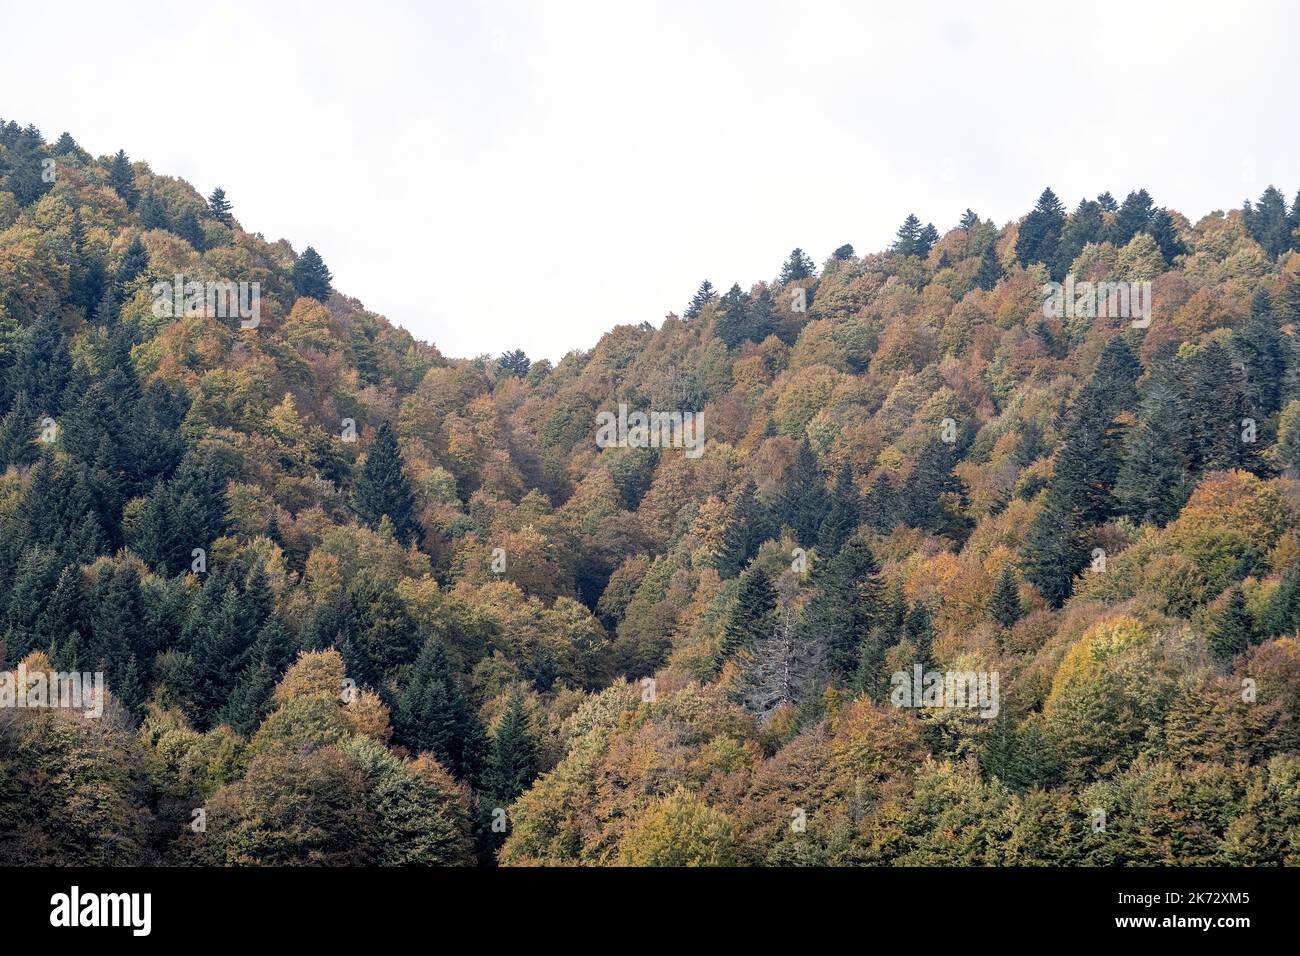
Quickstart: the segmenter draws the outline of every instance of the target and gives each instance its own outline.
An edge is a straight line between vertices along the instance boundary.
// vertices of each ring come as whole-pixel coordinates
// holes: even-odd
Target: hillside
[[[622,325],[554,365],[522,355],[449,359],[336,289],[322,256],[245,230],[235,196],[203,194],[122,154],[93,158],[66,133],[54,143],[12,122],[0,125],[0,659],[6,670],[103,673],[109,695],[97,720],[66,708],[0,706],[0,860],[7,863],[785,865],[1300,864],[1300,210],[1277,191],[1194,222],[1136,188],[1120,203],[1105,193],[1068,211],[1048,189],[1020,221],[998,226],[969,210],[945,233],[909,217],[890,250],[860,256],[846,244],[818,265],[798,248],[766,281],[702,288],[660,326]],[[924,678],[928,673],[971,675],[969,701]]]

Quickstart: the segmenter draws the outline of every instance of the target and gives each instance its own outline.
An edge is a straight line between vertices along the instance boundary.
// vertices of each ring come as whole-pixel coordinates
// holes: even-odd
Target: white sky
[[[1298,7],[1280,1],[1043,3],[695,2],[322,2],[119,3],[0,0],[0,117],[39,126],[50,140],[66,128],[95,156],[122,148],[160,173],[182,176],[205,194],[222,184],[245,228],[321,251],[340,289],[453,356],[523,348],[535,360],[590,346],[614,324],[651,321],[681,310],[703,277],[721,287],[773,277],[792,246],[802,246],[820,265],[836,246],[851,241],[859,253],[882,249],[909,210],[946,232],[967,205],[1000,224],[1023,214],[1049,183],[1072,209],[1081,197],[1145,186],[1159,203],[1198,217],[1256,195],[1271,181],[1292,198],[1300,184],[1300,125],[1293,107],[1300,76]]]

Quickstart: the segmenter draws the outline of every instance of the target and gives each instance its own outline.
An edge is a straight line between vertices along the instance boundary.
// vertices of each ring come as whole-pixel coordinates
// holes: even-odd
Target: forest
[[[72,137],[0,120],[0,671],[103,676],[100,715],[32,702],[11,679],[0,687],[0,863],[13,865],[828,866],[1300,865],[1300,201],[1277,189],[1194,221],[1139,187],[1067,203],[1035,183],[1021,219],[1000,225],[967,208],[946,231],[910,215],[887,250],[861,255],[846,243],[818,263],[799,247],[758,281],[705,281],[659,324],[623,324],[554,363],[521,352],[451,359],[337,289],[323,255],[246,230],[234,195],[203,192],[122,152],[94,158]],[[1148,289],[1148,319],[1101,307],[1044,308],[1052,285]],[[701,443],[636,440],[637,423],[674,422]],[[212,310],[212,289],[239,289],[233,308]]]

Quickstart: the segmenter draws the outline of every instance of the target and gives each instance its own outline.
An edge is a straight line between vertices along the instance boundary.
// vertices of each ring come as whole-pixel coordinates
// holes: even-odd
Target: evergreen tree
[[[1178,237],[1173,220],[1167,210],[1163,208],[1156,210],[1152,218],[1149,231],[1156,243],[1166,264],[1172,265],[1176,257],[1186,252],[1185,246]]]
[[[313,298],[323,302],[328,299],[332,275],[320,256],[313,247],[308,246],[295,262],[292,272],[292,283],[299,296]]]
[[[1270,257],[1275,258],[1291,246],[1290,228],[1285,196],[1271,184],[1260,197],[1258,206],[1254,206],[1247,200],[1243,206],[1243,219],[1248,231]]]
[[[830,678],[843,681],[851,677],[857,668],[861,643],[879,619],[882,587],[876,559],[868,544],[860,537],[855,536],[835,555],[821,562],[814,572],[813,582],[818,590],[805,607],[800,626],[805,641],[819,646]]]
[[[35,443],[38,432],[39,420],[26,392],[20,391],[7,415],[0,419],[0,472],[10,465],[23,466],[33,464],[38,454],[38,449]]]
[[[750,321],[747,312],[749,297],[743,292],[738,284],[734,284],[720,302],[721,313],[715,323],[714,334],[729,348],[734,348],[751,336]]]
[[[1100,204],[1084,199],[1079,204],[1063,231],[1060,244],[1051,270],[1054,281],[1063,281],[1073,262],[1088,244],[1100,241],[1104,230],[1104,223]]]
[[[1021,567],[1025,578],[1036,586],[1046,599],[1055,607],[1060,607],[1072,592],[1074,575],[1087,563],[1088,548],[1087,539],[1075,515],[1064,501],[1049,488],[1042,510],[1030,527],[1025,544],[1026,556]]]
[[[225,190],[217,186],[208,199],[208,205],[213,217],[224,225],[229,226],[233,225],[233,218],[231,212],[232,207],[226,196]]]
[[[969,232],[981,223],[977,214],[968,207],[963,214],[959,223],[959,228]]]
[[[410,543],[419,533],[419,527],[414,517],[414,499],[412,490],[403,472],[403,461],[396,437],[388,423],[384,422],[380,426],[367,452],[364,464],[354,486],[353,496],[354,506],[361,517],[371,528],[377,528],[382,518],[388,515],[399,542]]]
[[[123,150],[119,150],[117,154],[109,161],[107,175],[107,183],[123,200],[129,209],[135,209],[139,195],[134,183],[134,174],[130,161]]]
[[[795,281],[799,281],[811,278],[815,275],[815,266],[811,258],[799,248],[795,248],[783,265],[780,274],[780,283],[784,284]]]
[[[537,744],[530,732],[522,694],[516,690],[511,696],[493,738],[485,780],[485,788],[495,806],[504,808],[508,806],[527,790],[539,773]]]
[[[920,221],[914,214],[909,214],[896,233],[896,239],[890,250],[900,255],[908,256],[917,254],[922,229]]]
[[[858,527],[860,502],[854,481],[851,467],[847,461],[841,467],[831,493],[829,507],[819,529],[817,544],[819,552],[826,555],[835,554],[854,533]]]
[[[731,509],[721,549],[715,558],[714,565],[723,579],[734,577],[742,572],[757,553],[762,543],[779,534],[779,528],[775,527],[766,508],[756,497],[756,487],[751,478],[744,484]]]
[[[1250,318],[1241,329],[1234,333],[1232,341],[1233,351],[1246,370],[1247,405],[1253,416],[1261,421],[1280,410],[1283,385],[1287,370],[1287,355],[1290,350],[1273,316],[1271,300],[1266,291],[1260,288],[1253,298]]]
[[[1136,234],[1150,230],[1154,213],[1153,200],[1144,188],[1134,192],[1130,192],[1116,214],[1109,231],[1108,240],[1118,247],[1126,246]]]
[[[766,572],[755,566],[741,577],[737,602],[731,611],[724,629],[719,664],[740,652],[751,650],[759,639],[769,634],[774,624],[774,615],[776,607],[776,592]]]
[[[162,229],[167,229],[169,224],[165,208],[152,189],[147,192],[139,203],[136,211],[142,227],[147,230]]]
[[[136,236],[126,250],[116,273],[114,279],[120,289],[127,287],[138,277],[146,273],[149,267],[148,253],[139,237]]]
[[[1035,207],[1021,224],[1014,252],[1023,267],[1033,262],[1054,263],[1066,219],[1064,208],[1052,190],[1047,187],[1040,196]]]
[[[997,254],[996,241],[989,241],[985,247],[981,256],[979,265],[974,276],[974,285],[985,291],[991,291],[1005,274]]]
[[[854,247],[850,244],[843,244],[832,252],[832,258],[837,261],[847,261],[853,258],[855,254]]]
[[[202,252],[206,247],[206,238],[198,219],[196,212],[191,208],[187,208],[179,217],[174,228],[174,232],[188,243],[197,251]]]
[[[990,617],[1002,628],[1009,629],[1023,616],[1024,612],[1019,593],[1019,586],[1011,565],[1006,565],[1001,572],[989,604]]]
[[[219,714],[218,721],[228,724],[240,734],[247,736],[253,732],[272,709],[272,697],[276,686],[284,672],[293,661],[293,643],[286,630],[277,620],[272,619],[262,628],[253,644],[249,663]]]
[[[710,282],[706,279],[701,284],[688,305],[684,314],[686,319],[694,319],[698,317],[705,306],[711,303],[716,295],[716,291]]]
[[[394,717],[395,738],[413,751],[430,753],[445,767],[463,781],[476,782],[482,769],[486,739],[480,722],[462,692],[445,650],[437,638],[429,637],[417,658],[406,686],[398,699]]]
[[[1109,191],[1101,193],[1097,198],[1097,202],[1103,212],[1108,213],[1116,213],[1119,207],[1117,202]]]
[[[798,543],[804,547],[812,547],[815,543],[829,507],[828,496],[823,477],[811,447],[806,438],[800,444],[796,457],[776,501],[776,513],[781,524],[790,527]]]
[[[1213,619],[1207,634],[1207,640],[1212,653],[1219,661],[1229,661],[1246,650],[1253,641],[1253,622],[1248,611],[1244,594],[1240,585],[1233,585],[1229,590],[1226,605]]]
[[[1118,512],[1138,523],[1152,523],[1161,526],[1175,518],[1191,492],[1192,484],[1180,449],[1184,444],[1185,421],[1176,396],[1162,383],[1154,382],[1143,405],[1139,423],[1126,436],[1122,463],[1115,481],[1115,496]]]
[[[516,349],[502,354],[497,363],[498,372],[503,375],[524,378],[528,373],[531,363],[525,353],[521,350]]]
[[[927,223],[918,234],[916,242],[915,253],[918,257],[923,258],[927,257],[934,245],[940,238],[939,234],[935,226],[931,223]]]

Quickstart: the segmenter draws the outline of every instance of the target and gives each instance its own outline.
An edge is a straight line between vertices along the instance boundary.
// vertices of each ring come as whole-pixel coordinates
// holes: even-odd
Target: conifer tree
[[[144,196],[138,204],[136,211],[142,227],[147,230],[160,229],[167,229],[169,225],[165,208],[151,188]]]
[[[968,231],[968,232],[980,224],[980,220],[977,214],[973,210],[968,207],[963,214],[959,223],[959,228]]]
[[[192,246],[195,250],[202,252],[206,247],[206,239],[195,211],[191,208],[187,208],[178,218],[173,231]]]
[[[767,508],[756,498],[756,487],[752,479],[747,479],[730,511],[721,549],[715,559],[714,564],[722,578],[727,579],[740,574],[757,553],[762,543],[775,536],[780,530],[773,525]]]
[[[1185,246],[1178,237],[1176,229],[1172,218],[1166,209],[1161,208],[1156,210],[1152,218],[1149,231],[1156,243],[1166,264],[1172,265],[1176,257],[1186,252]]]
[[[981,255],[980,262],[974,277],[974,285],[985,291],[991,291],[1005,274],[997,254],[996,240],[987,243]]]
[[[1163,383],[1155,382],[1142,406],[1140,421],[1125,438],[1123,461],[1117,474],[1115,485],[1115,498],[1118,512],[1138,523],[1152,523],[1162,526],[1175,517],[1191,493],[1192,483],[1180,450],[1185,445],[1183,413],[1176,398]]]
[[[859,521],[860,500],[856,489],[850,464],[846,461],[840,469],[830,495],[829,506],[818,532],[817,545],[820,554],[834,555],[856,531]]]
[[[292,272],[292,280],[295,290],[299,296],[308,297],[324,302],[328,299],[333,276],[314,247],[308,246],[295,262]]]
[[[720,301],[721,313],[715,323],[714,334],[729,348],[734,348],[747,339],[752,337],[750,333],[750,321],[747,311],[749,298],[740,288],[739,284],[734,284],[725,296]]]
[[[123,200],[127,205],[129,209],[134,209],[137,203],[139,195],[134,183],[134,175],[130,161],[123,150],[119,150],[117,154],[109,161],[107,175],[107,183]]]
[[[1035,207],[1021,224],[1014,252],[1023,267],[1033,262],[1054,263],[1066,219],[1064,208],[1052,190],[1047,187],[1040,196]]]
[[[879,619],[882,587],[876,559],[868,544],[859,536],[849,540],[837,554],[823,561],[814,570],[814,583],[819,590],[805,607],[800,627],[806,641],[819,645],[830,677],[836,680],[846,680],[854,674],[859,658],[860,644]]]
[[[919,258],[926,258],[931,250],[940,237],[936,227],[931,223],[927,223],[919,232],[916,240],[915,253]]]
[[[1097,198],[1097,202],[1103,212],[1108,213],[1116,213],[1119,207],[1117,202],[1109,191],[1101,193]]]
[[[1283,385],[1287,370],[1287,355],[1290,350],[1280,332],[1273,313],[1270,297],[1265,290],[1259,289],[1253,298],[1250,317],[1243,327],[1233,335],[1232,345],[1234,352],[1245,368],[1248,408],[1257,419],[1263,420],[1280,410]]]
[[[482,769],[486,740],[481,724],[462,692],[445,650],[437,638],[429,637],[417,658],[406,686],[399,697],[394,715],[395,738],[413,751],[430,753],[445,767],[463,781],[477,781]]]
[[[1229,661],[1246,650],[1253,641],[1254,626],[1246,604],[1244,593],[1240,585],[1233,585],[1229,590],[1225,606],[1212,620],[1206,637],[1212,653],[1219,661]]]
[[[704,307],[712,302],[716,295],[716,291],[707,278],[701,284],[688,305],[684,313],[686,319],[697,319]]]
[[[790,527],[800,545],[804,547],[812,547],[815,543],[829,507],[828,496],[823,476],[818,466],[816,457],[806,437],[800,444],[796,457],[776,502],[777,516],[782,524]]]
[[[232,207],[226,196],[225,190],[217,186],[208,199],[208,205],[214,219],[227,226],[231,226],[233,222],[231,211]]]
[[[353,501],[358,514],[371,528],[377,528],[385,514],[389,517],[398,540],[408,544],[420,531],[414,517],[414,497],[408,481],[403,472],[403,460],[396,438],[388,422],[383,422],[367,450],[365,461],[354,485]]]
[[[837,261],[847,261],[853,258],[855,254],[854,247],[850,244],[843,244],[832,252],[832,258]]]
[[[1246,201],[1243,205],[1243,219],[1248,231],[1270,257],[1274,258],[1291,246],[1291,240],[1288,215],[1284,194],[1270,184],[1260,197],[1257,207]]]
[[[895,242],[891,247],[891,251],[906,256],[917,254],[922,228],[920,221],[914,214],[909,214],[897,231]]]
[[[1153,200],[1144,188],[1129,193],[1116,214],[1107,236],[1108,240],[1118,247],[1126,246],[1138,232],[1149,231],[1154,213]]]
[[[812,278],[815,273],[815,266],[811,258],[799,248],[795,248],[782,267],[779,280],[782,284]]]
[[[1008,564],[1003,569],[996,584],[989,606],[990,617],[1002,628],[1009,629],[1023,616],[1024,612],[1020,597],[1018,584],[1012,566]]]
[[[737,602],[729,614],[723,633],[719,664],[740,652],[750,650],[760,638],[770,633],[773,626],[777,594],[768,576],[760,567],[754,567],[741,577]]]
[[[538,759],[537,744],[530,732],[522,694],[517,689],[511,696],[493,738],[485,780],[485,789],[496,806],[505,807],[514,802],[532,783],[538,773]]]

